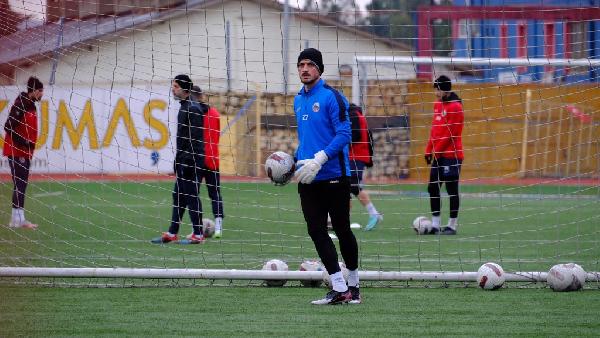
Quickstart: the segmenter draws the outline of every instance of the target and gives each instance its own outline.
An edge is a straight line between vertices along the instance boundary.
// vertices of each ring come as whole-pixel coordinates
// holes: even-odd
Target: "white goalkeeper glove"
[[[328,162],[328,158],[325,152],[322,150],[317,152],[312,159],[300,160],[295,164],[301,168],[296,171],[295,176],[299,182],[305,184],[310,184],[314,179],[324,163]]]

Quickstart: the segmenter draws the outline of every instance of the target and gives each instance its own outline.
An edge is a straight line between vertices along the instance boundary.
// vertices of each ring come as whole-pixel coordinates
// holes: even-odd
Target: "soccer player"
[[[462,134],[464,118],[464,114],[461,100],[456,93],[451,91],[451,80],[446,76],[442,75],[435,80],[434,84],[435,94],[438,99],[434,104],[434,111],[430,136],[425,152],[425,160],[431,167],[428,188],[432,218],[432,234],[453,235],[457,233],[460,202],[459,191],[459,177],[462,163],[464,158],[462,142]],[[447,225],[440,230],[441,218],[441,211],[440,190],[444,183],[450,200],[450,217]]]
[[[203,132],[205,160],[206,168],[201,168],[197,173],[197,178],[200,183],[205,179],[209,196],[211,200],[213,217],[215,217],[215,229],[214,238],[221,238],[222,234],[222,225],[224,216],[223,209],[223,204],[220,186],[219,156],[220,120],[220,114],[216,108],[210,106],[208,112],[204,117],[204,128]],[[200,87],[195,85],[192,89],[191,94],[191,100],[195,103],[203,103],[202,98],[202,91]],[[189,239],[193,233],[187,236]]]
[[[354,104],[350,104],[349,111],[349,115],[351,123],[352,133],[352,142],[350,148],[349,154],[351,178],[351,192],[367,210],[370,216],[367,224],[364,230],[369,231],[373,229],[383,220],[383,216],[379,213],[371,201],[368,193],[363,188],[362,180],[365,167],[373,167],[372,159],[373,151],[372,137],[368,129],[367,121],[362,113],[361,108]]]
[[[202,103],[195,103],[190,100],[190,93],[193,87],[193,81],[186,75],[177,75],[172,82],[172,94],[181,104],[177,117],[176,154],[174,164],[174,168],[176,179],[172,194],[173,198],[172,220],[168,232],[163,233],[161,237],[155,238],[151,242],[156,244],[177,241],[180,224],[187,207],[192,224],[193,234],[188,239],[179,243],[186,244],[199,244],[205,241],[202,231],[202,207],[199,197],[199,181],[198,176],[201,171],[206,168],[204,148],[204,117],[208,112],[208,106]]]
[[[35,102],[40,101],[43,96],[44,91],[42,82],[35,77],[30,77],[27,82],[27,92],[22,92],[16,99],[10,110],[4,127],[5,133],[5,138],[3,150],[3,155],[8,158],[13,183],[12,204],[12,213],[9,227],[14,228],[21,228],[34,229],[38,226],[25,219],[24,210],[25,194],[28,182],[31,160],[34,152],[38,134],[38,124],[37,113]]]
[[[304,218],[307,224],[308,233],[314,243],[316,250],[332,280],[332,289],[324,298],[311,302],[316,305],[347,303],[360,303],[358,271],[358,247],[356,239],[351,230],[349,213],[350,193],[348,148],[351,141],[351,125],[348,114],[348,102],[344,96],[321,80],[324,67],[321,51],[309,47],[299,54],[297,62],[297,70],[303,86],[294,99],[294,110],[296,115],[298,139],[299,143],[295,154],[298,169],[294,175],[299,180],[298,189]],[[331,217],[333,229],[339,240],[341,254],[350,273],[347,283],[339,267],[336,248],[327,231],[327,220],[328,212]]]

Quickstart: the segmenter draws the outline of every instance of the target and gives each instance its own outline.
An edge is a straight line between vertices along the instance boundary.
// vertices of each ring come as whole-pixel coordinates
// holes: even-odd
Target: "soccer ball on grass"
[[[496,290],[502,287],[505,281],[505,277],[504,272],[501,266],[495,263],[489,262],[484,264],[478,269],[477,276],[477,282],[479,286],[483,289],[488,290]]]
[[[420,216],[416,218],[415,219],[412,225],[414,230],[417,234],[422,235],[429,234],[432,230],[433,229],[431,220],[428,218],[424,216]]]
[[[318,261],[314,260],[308,260],[301,263],[299,269],[301,271],[325,271],[325,269],[323,265]],[[300,282],[303,286],[308,287],[320,287],[323,281],[321,280],[301,280]]]
[[[262,270],[271,271],[288,271],[288,265],[284,261],[277,259],[271,259],[264,264]],[[265,280],[266,285],[272,287],[278,287],[282,286],[286,284],[287,280]]]
[[[547,277],[547,285],[554,291],[576,291],[582,289],[585,284],[586,274],[582,267],[574,263],[568,263],[566,264],[558,264],[553,266],[549,271]]]
[[[208,218],[203,218],[202,223],[203,223],[202,228],[203,234],[205,238],[209,238],[213,236],[215,232],[215,225],[214,221]]]

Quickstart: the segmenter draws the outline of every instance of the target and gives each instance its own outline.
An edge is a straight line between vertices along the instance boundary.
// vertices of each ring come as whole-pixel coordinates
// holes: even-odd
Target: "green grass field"
[[[260,282],[194,281],[35,279],[0,279],[0,336],[51,336],[160,335],[252,336],[359,335],[463,335],[472,336],[495,335],[544,336],[560,335],[593,336],[599,331],[600,294],[597,283],[588,283],[586,291],[567,294],[554,293],[540,285],[523,288],[512,285],[498,292],[484,292],[474,286],[452,283],[445,289],[438,283],[394,283],[372,282],[363,284],[364,305],[314,309],[308,300],[322,296],[326,290],[301,288],[295,281],[282,288],[265,288]],[[0,227],[0,266],[99,267],[260,269],[264,261],[273,258],[284,259],[294,271],[302,260],[317,258],[313,245],[306,233],[295,185],[277,187],[264,183],[224,183],[223,190],[226,216],[224,238],[199,245],[151,245],[149,240],[167,229],[170,217],[172,183],[34,183],[29,186],[27,203],[28,217],[41,226],[35,231]],[[376,206],[385,216],[384,222],[373,232],[354,231],[360,244],[360,269],[394,271],[475,271],[485,261],[496,261],[507,271],[546,271],[557,262],[577,262],[588,271],[600,271],[599,188],[582,186],[499,186],[463,185],[459,235],[450,237],[416,236],[410,225],[416,216],[428,214],[429,204],[422,185],[390,184],[369,187]],[[0,183],[0,200],[4,206],[0,217],[8,223],[11,185]],[[355,200],[351,219],[364,225],[368,217]],[[211,216],[210,205],[202,191],[205,216]],[[191,230],[187,223],[180,232],[185,235]],[[447,217],[447,198],[442,210]]]

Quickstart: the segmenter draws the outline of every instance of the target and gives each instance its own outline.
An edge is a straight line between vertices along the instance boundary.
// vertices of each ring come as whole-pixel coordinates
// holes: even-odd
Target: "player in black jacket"
[[[173,191],[173,203],[172,220],[168,232],[163,233],[162,236],[151,240],[156,244],[177,241],[180,223],[186,208],[188,209],[193,228],[193,235],[186,240],[180,241],[180,243],[193,244],[198,244],[204,241],[202,230],[202,207],[199,197],[199,182],[197,178],[197,172],[202,168],[206,167],[205,161],[203,132],[204,124],[204,117],[207,113],[209,107],[202,103],[190,101],[190,92],[193,86],[192,80],[186,75],[177,75],[172,83],[172,92],[176,99],[180,100],[181,105],[178,114],[177,120],[176,153],[174,164],[176,180]]]

